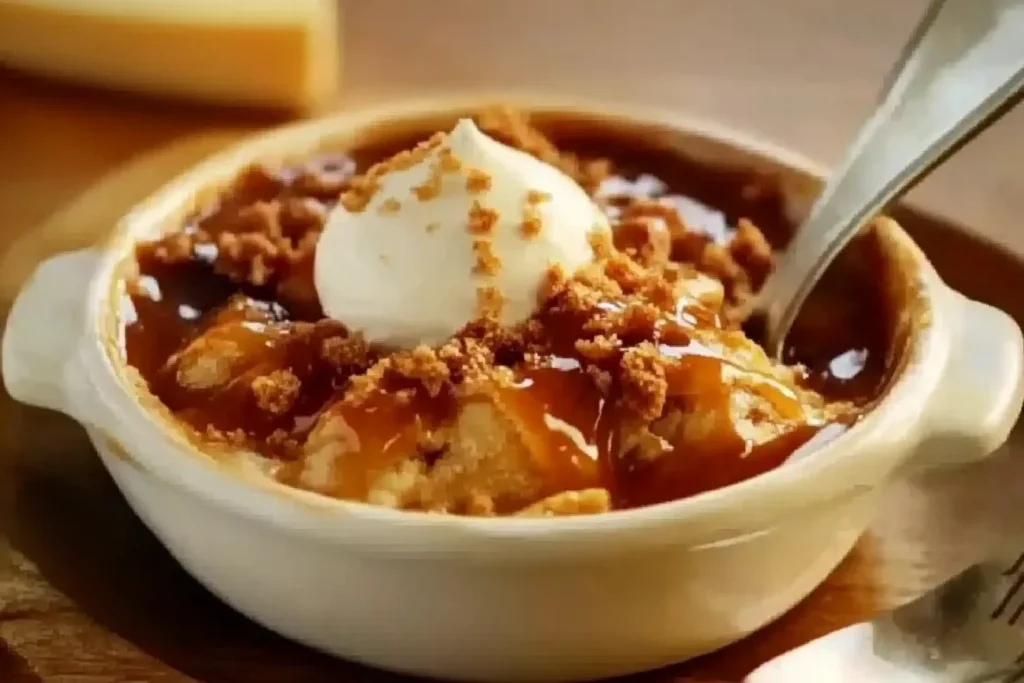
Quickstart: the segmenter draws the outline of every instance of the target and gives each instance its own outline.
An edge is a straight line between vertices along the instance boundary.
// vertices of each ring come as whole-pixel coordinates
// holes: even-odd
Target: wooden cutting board
[[[377,680],[390,677],[326,657],[280,638],[243,619],[215,599],[184,573],[133,515],[99,463],[79,426],[62,416],[17,405],[5,395],[0,400],[0,533],[0,679],[3,683],[153,681],[210,681],[232,683]],[[708,657],[646,676],[650,681],[715,680],[737,681],[759,663],[813,638],[914,598],[981,556],[986,549],[1012,535],[1013,512],[1024,509],[1024,488],[1011,483],[1024,480],[1024,448],[1010,448],[980,466],[893,485],[875,524],[847,560],[820,589],[788,615],[751,638]],[[198,159],[241,135],[240,131],[223,131],[185,138],[127,163],[83,193],[78,199],[12,246],[0,264],[0,300],[5,308],[36,263],[50,254],[91,244],[106,234],[126,208]],[[951,283],[971,295],[1003,307],[1024,322],[1024,300],[1014,300],[1010,293],[1024,291],[1024,264],[946,224],[919,214],[907,214],[902,218]]]

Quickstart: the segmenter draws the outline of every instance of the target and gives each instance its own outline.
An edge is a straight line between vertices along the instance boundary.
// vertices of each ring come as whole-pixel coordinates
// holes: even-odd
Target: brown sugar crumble
[[[414,187],[410,190],[418,200],[422,202],[430,201],[440,195],[442,184],[442,175],[438,172],[430,174],[423,184]]]
[[[431,152],[443,143],[445,136],[441,133],[437,133],[428,139],[419,143],[412,150],[404,150],[371,166],[364,174],[350,176],[347,185],[340,194],[339,201],[345,209],[353,213],[362,211],[379,190],[381,177],[389,173],[406,170],[425,159]],[[437,167],[422,187],[414,189],[413,193],[423,202],[436,195],[440,188],[441,171]]]
[[[504,303],[504,299],[499,290],[495,287],[487,285],[477,287],[477,305],[478,315],[481,320],[495,320],[500,318]]]
[[[477,199],[472,202],[468,217],[468,233],[476,235],[486,235],[491,234],[499,218],[498,213],[493,209],[483,207]]]
[[[466,190],[472,194],[478,194],[490,190],[492,181],[491,176],[477,169],[470,169],[467,174],[466,179]]]
[[[454,173],[459,172],[462,168],[462,163],[454,154],[450,148],[442,148],[439,152],[439,167],[442,173]],[[474,172],[470,171],[471,175]]]
[[[561,170],[578,182],[589,193],[595,193],[603,180],[611,174],[612,162],[608,159],[582,159],[576,154],[559,149],[545,134],[531,124],[528,117],[510,107],[499,106],[490,108],[480,114],[477,118],[478,127],[484,132],[498,140],[527,153]]]
[[[378,212],[382,215],[390,215],[398,213],[401,208],[401,202],[397,199],[392,197],[384,200],[378,207]]]
[[[542,228],[542,220],[534,205],[528,205],[524,210],[524,216],[520,226],[520,235],[526,239],[533,239],[540,235]]]
[[[501,262],[498,256],[494,252],[492,242],[488,239],[478,238],[473,240],[472,245],[475,261],[473,269],[473,275],[492,276],[497,275],[501,269]]]
[[[551,195],[547,192],[535,190],[528,190],[526,197],[526,202],[530,205],[537,205],[548,201],[551,199]]]
[[[252,389],[256,397],[258,406],[261,410],[274,414],[286,413],[293,405],[301,389],[301,381],[288,370],[274,370],[268,375],[256,377],[252,382]]]
[[[611,232],[595,230],[590,239],[596,261],[574,274],[552,266],[539,289],[536,313],[520,326],[501,326],[502,293],[484,280],[475,291],[479,317],[442,344],[403,350],[380,348],[323,315],[312,281],[313,255],[326,218],[335,201],[352,213],[365,210],[387,173],[409,169],[445,142],[442,134],[355,172],[341,155],[324,155],[295,170],[252,166],[211,206],[198,212],[181,228],[136,248],[140,277],[127,286],[136,321],[125,324],[126,354],[153,392],[201,443],[217,441],[282,463],[281,482],[332,496],[399,508],[456,514],[546,516],[589,514],[673,500],[740,481],[777,466],[825,424],[843,422],[856,413],[850,404],[827,400],[800,385],[800,369],[775,364],[738,329],[774,261],[770,244],[751,220],[740,219],[726,244],[690,227],[672,203],[656,196],[597,197],[599,186],[617,173],[615,161],[563,150],[519,112],[497,107],[477,117],[483,131],[564,171],[600,202],[615,204]],[[467,231],[473,235],[474,274],[491,278],[502,268],[489,239],[500,216],[476,201],[467,217]],[[444,173],[463,173],[468,192],[487,192],[492,179],[441,149],[426,181],[412,192],[418,202],[436,198]],[[541,232],[539,206],[552,198],[542,191],[527,192],[519,233],[528,240]],[[377,207],[382,214],[398,213],[403,201],[387,197]],[[438,230],[434,223],[410,229]]]

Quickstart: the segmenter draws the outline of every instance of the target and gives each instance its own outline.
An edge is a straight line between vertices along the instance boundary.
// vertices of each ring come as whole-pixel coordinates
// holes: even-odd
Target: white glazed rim
[[[547,518],[477,518],[398,510],[326,497],[266,480],[264,487],[240,476],[183,440],[170,435],[157,414],[144,408],[124,384],[100,338],[100,317],[109,313],[112,278],[132,236],[140,232],[140,217],[150,211],[171,213],[183,186],[197,192],[210,186],[212,168],[235,166],[280,146],[282,141],[307,139],[318,131],[355,131],[382,121],[402,121],[472,110],[490,102],[507,102],[536,112],[584,112],[597,119],[614,119],[678,130],[766,159],[772,165],[819,178],[826,174],[823,167],[799,155],[710,122],[644,107],[609,107],[605,104],[535,95],[496,94],[419,100],[340,113],[261,134],[212,157],[168,184],[123,218],[94,278],[89,295],[87,332],[96,341],[86,345],[85,372],[106,403],[117,406],[121,425],[149,444],[146,448],[126,447],[128,459],[168,481],[212,502],[277,525],[338,538],[356,540],[340,522],[360,520],[375,534],[387,533],[387,543],[443,551],[482,539],[566,541],[576,548],[585,538],[606,543],[611,535],[631,545],[672,527],[673,537],[663,542],[679,542],[679,533],[707,543],[770,528],[793,514],[813,514],[813,509],[872,491],[901,460],[885,452],[899,441],[918,440],[909,412],[901,419],[896,408],[922,401],[938,383],[949,345],[935,330],[944,328],[942,305],[935,305],[947,290],[910,238],[900,232],[896,241],[916,262],[920,287],[933,319],[915,332],[902,370],[879,405],[848,432],[807,457],[742,482],[685,499],[640,508],[589,515]],[[115,443],[91,429],[92,439],[107,452],[128,441],[112,433]],[[359,534],[368,544],[379,545],[382,537]]]

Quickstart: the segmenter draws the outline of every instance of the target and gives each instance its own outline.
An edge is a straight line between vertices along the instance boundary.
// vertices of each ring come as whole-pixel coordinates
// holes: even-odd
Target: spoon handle
[[[1005,112],[1024,86],[1024,0],[934,0],[889,78],[882,101],[835,170],[763,289],[759,302],[766,317],[766,347],[773,356],[780,357],[782,343],[802,304],[830,263],[857,232],[890,202],[962,144]]]

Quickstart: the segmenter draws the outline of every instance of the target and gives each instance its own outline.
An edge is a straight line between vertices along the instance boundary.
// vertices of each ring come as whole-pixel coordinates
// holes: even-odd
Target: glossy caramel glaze
[[[521,426],[545,483],[538,497],[587,488],[606,488],[618,508],[662,502],[733,484],[778,466],[830,424],[829,437],[855,419],[855,412],[827,422],[805,418],[801,401],[788,386],[767,375],[748,372],[696,340],[710,331],[733,334],[716,315],[685,298],[598,363],[580,356],[574,344],[587,320],[578,314],[551,314],[545,320],[545,353],[497,352],[496,363],[512,368],[516,379],[493,397]],[[139,277],[124,300],[124,349],[128,362],[139,370],[154,395],[200,434],[223,436],[285,462],[299,459],[302,445],[324,410],[338,411],[357,432],[359,447],[350,453],[330,495],[361,500],[373,486],[372,477],[417,450],[429,462],[422,444],[449,424],[456,402],[451,394],[431,395],[420,386],[395,384],[358,405],[340,403],[351,376],[367,369],[327,360],[321,351],[326,340],[346,337],[343,326],[324,318],[314,299],[289,293],[308,289],[312,263],[300,259],[284,260],[276,285],[244,285],[213,268],[218,246],[211,243],[195,249],[189,262],[169,265],[146,250],[139,250]],[[772,180],[736,170],[708,168],[620,133],[571,127],[550,132],[561,148],[614,161],[616,173],[603,184],[631,197],[657,197],[678,207],[688,226],[701,228],[724,243],[740,219],[751,219],[777,244],[783,244],[792,229]],[[890,363],[888,350],[893,334],[881,284],[849,273],[869,274],[882,263],[871,240],[861,240],[815,293],[786,350],[786,362],[805,364],[804,384],[829,399],[868,405],[884,388]],[[622,361],[623,352],[651,342],[665,360],[666,405],[684,413],[709,415],[700,444],[662,439],[663,457],[622,457],[621,424],[636,417],[621,403],[594,389],[593,370]],[[303,165],[245,179],[217,205],[194,217],[184,231],[211,233],[237,230],[240,207],[278,199],[303,202],[301,210],[322,214],[331,208],[346,177],[410,144],[404,139],[347,154],[326,154]],[[730,376],[745,373],[748,386],[794,426],[758,446],[742,435],[730,419]],[[216,341],[221,334],[230,340],[239,359],[230,369],[230,381],[212,386],[192,386],[182,380],[181,369],[193,340]],[[269,410],[253,394],[254,379],[283,368],[298,380],[301,390],[281,411]],[[522,502],[498,503],[497,513],[514,511]],[[293,484],[298,470],[285,468],[281,478]],[[626,305],[609,299],[598,306],[614,308]],[[300,221],[296,221],[295,241],[302,239]],[[608,202],[614,223],[616,202]]]

